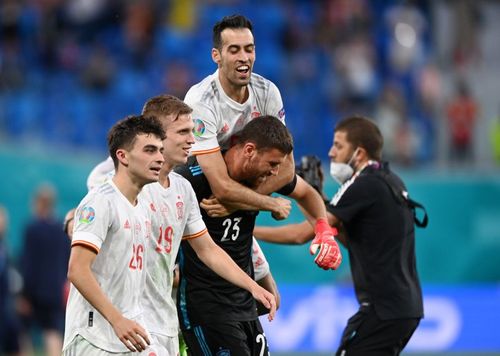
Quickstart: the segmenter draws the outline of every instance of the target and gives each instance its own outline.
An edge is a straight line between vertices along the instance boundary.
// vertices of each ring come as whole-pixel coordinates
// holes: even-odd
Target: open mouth
[[[161,168],[159,167],[154,167],[150,168],[151,172],[152,170],[155,175],[159,175],[160,173]]]
[[[236,69],[239,73],[243,74],[247,74],[250,70],[250,69],[249,65],[243,65],[236,68]]]

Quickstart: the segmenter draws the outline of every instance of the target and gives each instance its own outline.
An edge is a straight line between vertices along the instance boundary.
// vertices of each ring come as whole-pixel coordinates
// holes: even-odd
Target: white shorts
[[[135,355],[146,356],[156,356],[177,355],[179,351],[178,341],[178,337],[167,337],[155,335],[151,335],[150,339],[151,345],[145,350],[139,353],[129,351],[127,352],[112,352],[101,349],[95,346],[78,334],[62,353],[63,356],[79,356],[83,355],[87,356],[105,356],[109,355],[118,356],[124,355],[129,356]],[[169,353],[170,350],[176,353]],[[166,340],[171,339],[173,340]]]
[[[156,356],[164,356],[162,355],[168,356],[172,355],[175,356],[179,355],[179,343],[178,336],[173,337],[169,336],[161,335],[154,333],[150,333],[151,343],[150,348],[154,348],[150,352],[154,350],[156,352]],[[148,356],[154,356],[147,353],[148,349],[144,351],[141,355]]]

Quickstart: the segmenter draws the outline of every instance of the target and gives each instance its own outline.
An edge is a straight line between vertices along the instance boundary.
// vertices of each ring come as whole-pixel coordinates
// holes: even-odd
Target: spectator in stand
[[[452,163],[466,163],[471,161],[473,157],[473,139],[475,124],[477,120],[479,110],[477,101],[473,97],[466,82],[460,81],[457,86],[456,96],[449,102],[446,109],[450,135],[450,157]]]

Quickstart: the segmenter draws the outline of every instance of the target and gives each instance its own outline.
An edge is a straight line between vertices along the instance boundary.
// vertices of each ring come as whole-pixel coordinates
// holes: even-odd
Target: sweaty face
[[[135,180],[144,184],[158,181],[159,179],[160,170],[164,161],[163,154],[163,145],[160,138],[149,134],[142,134],[138,135],[132,148],[130,151],[126,151],[126,163],[128,163],[128,168],[130,176]]]
[[[190,114],[181,114],[172,122],[173,118],[169,118],[167,127],[166,128],[166,138],[163,143],[164,149],[165,165],[169,170],[178,165],[185,164],[189,155],[190,150],[195,141],[192,131],[194,127],[194,123]]]
[[[347,163],[351,158],[354,152],[354,148],[353,148],[352,144],[347,141],[347,136],[346,132],[340,131],[335,132],[332,148],[330,148],[329,155],[331,161],[338,163]]]
[[[242,179],[251,187],[256,187],[262,183],[270,176],[277,175],[279,170],[280,165],[284,162],[286,155],[277,149],[271,149],[269,150],[261,151],[255,150],[253,155],[249,158],[244,166]]]
[[[227,81],[230,86],[239,87],[245,86],[249,83],[255,59],[255,48],[253,35],[250,30],[246,28],[234,29],[227,28],[221,32],[222,48],[219,54],[218,63],[221,81]]]

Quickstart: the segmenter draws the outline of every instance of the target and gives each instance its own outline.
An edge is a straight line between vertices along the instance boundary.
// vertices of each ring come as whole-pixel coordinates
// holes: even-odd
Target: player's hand
[[[205,210],[210,217],[223,217],[232,214],[235,210],[231,208],[221,204],[216,197],[212,195],[210,198],[206,198],[201,201],[200,203],[200,207]]]
[[[268,318],[269,322],[273,320],[276,312],[276,300],[274,295],[256,283],[255,283],[254,287],[251,292],[254,299],[262,304],[266,308],[269,310]]]
[[[122,316],[118,321],[112,324],[115,333],[123,344],[132,352],[140,352],[146,349],[149,344],[150,346],[150,341],[146,331],[143,327],[134,321],[126,318]]]
[[[336,228],[331,227],[325,219],[318,219],[315,228],[315,237],[311,243],[310,248],[310,252],[313,256],[319,250],[314,260],[317,265],[325,270],[332,269],[336,269],[341,265],[342,257],[338,244],[335,240],[334,235],[338,234]]]
[[[277,220],[282,220],[287,218],[291,210],[292,205],[290,200],[280,197],[273,197],[275,203],[275,207],[272,211],[272,217]]]

